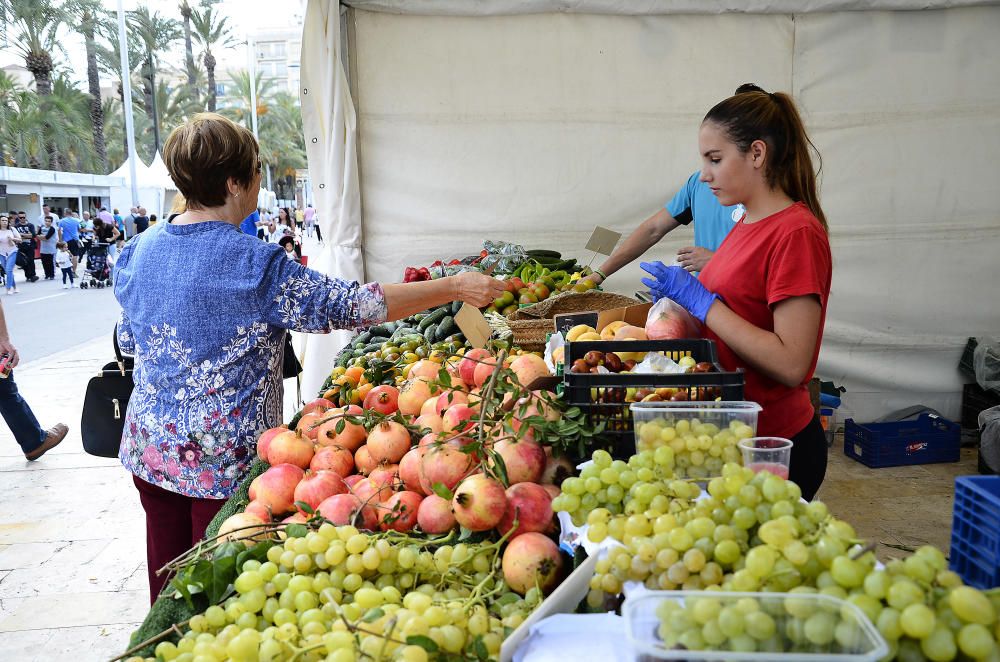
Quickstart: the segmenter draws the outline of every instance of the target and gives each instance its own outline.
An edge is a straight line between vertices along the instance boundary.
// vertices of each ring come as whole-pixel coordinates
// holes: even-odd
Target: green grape
[[[971,623],[962,627],[958,634],[957,641],[959,649],[966,655],[977,660],[986,658],[991,652],[995,654],[997,649],[997,644],[986,627],[977,623]]]
[[[714,559],[720,563],[726,565],[731,565],[737,561],[741,555],[740,545],[733,540],[723,540],[716,545],[713,554]]]
[[[918,586],[911,581],[906,579],[897,579],[889,588],[887,592],[886,599],[889,605],[895,609],[901,611],[911,604],[924,602],[924,593]]]
[[[746,615],[745,620],[746,633],[750,636],[757,640],[763,640],[771,638],[776,633],[776,623],[772,617],[762,611],[756,611]]]
[[[727,637],[731,638],[742,634],[745,630],[745,620],[744,616],[739,610],[732,606],[728,606],[722,608],[718,616],[718,621],[720,629]]]
[[[957,648],[954,635],[949,629],[943,626],[938,626],[925,638],[921,640],[920,645],[921,650],[931,662],[946,662],[954,659],[957,653]]]
[[[830,569],[830,573],[833,579],[841,586],[848,588],[853,588],[861,586],[864,581],[865,573],[864,566],[860,563],[846,556],[839,556],[833,560]]]
[[[866,594],[877,600],[881,600],[885,598],[892,581],[886,572],[882,570],[877,570],[868,574],[864,579],[863,586]]]
[[[903,609],[900,615],[900,625],[903,631],[906,635],[916,639],[922,639],[929,636],[934,629],[936,623],[935,614],[930,608],[923,604],[919,603],[915,603],[909,605]]]
[[[807,640],[815,645],[824,646],[833,641],[836,622],[834,615],[827,612],[817,612],[808,618],[804,625],[804,633]]]
[[[989,599],[982,592],[970,587],[962,586],[952,590],[948,596],[948,604],[958,617],[969,623],[976,623],[982,625],[991,625],[996,619],[996,611]]]

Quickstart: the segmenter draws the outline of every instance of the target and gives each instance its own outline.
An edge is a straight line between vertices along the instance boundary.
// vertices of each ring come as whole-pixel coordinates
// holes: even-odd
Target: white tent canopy
[[[966,337],[996,333],[1000,319],[997,254],[1000,243],[1000,219],[993,190],[1000,172],[994,155],[1000,151],[1000,12],[995,2],[916,2],[643,0],[632,2],[524,0],[469,3],[450,0],[353,0],[342,21],[349,38],[342,53],[336,3],[311,0],[303,40],[303,117],[317,207],[332,252],[351,265],[342,275],[397,282],[404,266],[479,251],[484,238],[504,239],[584,257],[583,245],[596,224],[627,232],[664,203],[699,165],[696,130],[705,112],[744,81],[794,94],[823,160],[821,197],[831,228],[835,275],[818,375],[848,386],[847,411],[865,420],[908,404],[925,403],[957,418],[962,380],[956,367]],[[681,227],[646,255],[669,262],[678,248],[692,243],[691,231]],[[638,289],[640,273],[636,264],[610,278],[607,288],[625,293]],[[330,355],[309,355],[306,390],[318,387]]]
[[[144,163],[140,158],[136,157],[135,169],[138,200],[132,200],[131,173],[128,159],[109,176],[114,177],[120,177],[124,179],[124,187],[112,187],[110,198],[111,206],[120,210],[123,215],[127,214],[129,209],[136,203],[146,207],[149,213],[161,215],[166,189],[162,180],[157,173]],[[154,165],[159,156],[157,152]],[[163,160],[159,160],[161,167]]]

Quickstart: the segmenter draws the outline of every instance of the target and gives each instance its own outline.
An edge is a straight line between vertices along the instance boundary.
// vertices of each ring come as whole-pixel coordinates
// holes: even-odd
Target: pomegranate
[[[259,476],[260,481],[255,492],[255,499],[270,509],[273,515],[278,515],[293,510],[294,492],[297,485],[304,475],[304,471],[298,466],[291,464],[276,464]]]
[[[462,437],[439,445],[432,446],[426,451],[421,459],[420,472],[421,489],[428,494],[433,493],[433,486],[437,483],[441,483],[450,490],[454,489],[461,480],[472,473],[476,468],[477,462],[473,455],[462,450]]]
[[[473,373],[474,385],[479,388],[483,387],[497,369],[497,359],[492,357],[482,359],[481,363],[477,364]]]
[[[366,478],[361,474],[352,474],[344,478],[346,484],[349,488],[353,488],[356,484]]]
[[[494,528],[503,518],[507,505],[507,501],[503,485],[497,481],[483,474],[474,474],[464,479],[456,488],[452,502],[456,520],[462,526],[472,531],[484,531]]]
[[[244,512],[235,514],[223,521],[219,529],[218,535],[222,536],[231,541],[241,542],[248,547],[267,537],[263,530],[264,520],[253,514]]]
[[[251,501],[255,500],[257,491],[260,481],[260,475],[252,480],[250,485],[248,489],[248,496]]]
[[[645,331],[648,340],[680,339],[698,337],[699,333],[699,324],[690,314],[680,306],[674,305],[664,310],[659,310],[659,305],[656,305],[657,311],[652,313],[646,322]]]
[[[535,417],[542,417],[549,422],[557,421],[562,417],[561,412],[543,398],[540,391],[533,391],[531,396],[518,399],[513,409],[513,414],[511,426],[514,431],[518,432],[524,424],[525,419]]]
[[[338,445],[319,447],[311,460],[309,468],[313,471],[327,470],[335,473],[344,478],[351,474],[354,469],[354,456],[349,450]]]
[[[448,390],[437,396],[434,408],[434,413],[438,415],[443,415],[452,405],[461,404],[468,404],[468,396],[465,392]]]
[[[402,491],[392,495],[385,501],[380,523],[380,529],[385,530],[395,530],[401,532],[411,531],[418,524],[418,513],[423,497],[415,492],[409,491]]]
[[[377,463],[371,456],[367,443],[356,450],[354,457],[354,462],[358,472],[366,476],[377,467]]]
[[[351,405],[342,411],[331,410],[328,415],[329,420],[321,425],[317,430],[317,442],[323,445],[337,444],[353,452],[357,450],[365,441],[367,433],[362,424],[349,422],[344,416],[363,416],[363,410],[358,405]],[[340,433],[336,432],[338,425],[342,420],[344,424]]]
[[[422,417],[432,415],[440,415],[442,412],[438,410],[437,406],[440,396],[432,396],[425,401],[421,407],[419,414]]]
[[[295,430],[313,442],[317,441],[318,429],[327,416],[326,411],[322,412],[314,412],[302,415],[299,420],[296,426]]]
[[[302,409],[301,412],[303,416],[312,413],[322,413],[335,407],[334,403],[324,398],[317,398],[305,404]]]
[[[551,484],[543,484],[541,485],[546,491],[550,495],[550,499],[554,499],[561,494],[561,490],[559,486]]]
[[[515,374],[518,383],[526,387],[531,385],[537,378],[550,376],[550,371],[542,358],[536,354],[529,353],[518,356],[511,363],[510,368]]]
[[[507,533],[516,523],[517,527],[511,537],[513,538],[527,532],[546,532],[552,523],[553,515],[551,504],[551,496],[544,486],[529,482],[523,482],[511,486],[506,490],[507,502],[507,507],[503,517],[497,527],[498,531],[502,534]]]
[[[421,495],[425,494],[420,485],[420,466],[421,460],[424,450],[418,447],[407,452],[401,460],[398,467],[398,471],[399,477],[403,484],[405,490],[415,492]]]
[[[398,401],[399,411],[406,415],[418,415],[424,403],[433,395],[437,393],[437,387],[424,378],[413,378],[406,381],[403,385],[400,390]]]
[[[442,417],[442,430],[446,432],[464,432],[474,427],[475,423],[473,419],[475,415],[475,411],[465,404],[454,404],[445,411]]]
[[[492,353],[485,349],[474,348],[466,352],[458,366],[459,375],[466,384],[475,385],[474,374],[476,368],[483,359],[489,358],[493,358]]]
[[[398,463],[411,447],[411,441],[408,429],[404,426],[394,421],[383,421],[370,431],[368,437],[366,445],[372,460],[377,463]]]
[[[314,454],[313,443],[297,431],[287,430],[274,436],[268,447],[268,456],[269,462],[272,466],[286,463],[295,465],[303,469],[307,468]]]
[[[442,417],[436,414],[425,415],[425,414],[418,417],[414,420],[414,425],[421,429],[428,429],[434,433],[438,433],[442,431],[443,427]],[[431,402],[435,402],[435,398],[428,401]]]
[[[539,482],[543,473],[546,463],[546,455],[542,446],[532,441],[512,439],[508,437],[500,440],[494,445],[493,449],[503,460],[506,470],[508,481],[511,485],[524,482]]]
[[[396,490],[400,486],[399,473],[399,464],[385,464],[379,466],[370,473],[369,477],[378,487],[387,487],[392,491]]]
[[[382,501],[388,498],[392,493],[392,489],[387,485],[377,483],[370,478],[365,478],[354,485],[351,489],[352,493],[367,505],[377,506]]]
[[[287,426],[283,425],[282,426],[268,429],[263,432],[258,438],[257,449],[258,457],[264,461],[268,462],[267,454],[270,442],[276,435],[288,430]]]
[[[422,531],[429,534],[441,534],[450,531],[457,525],[450,501],[435,494],[430,494],[422,500],[419,506],[417,516],[419,526]]]
[[[502,567],[504,578],[511,589],[522,595],[536,585],[545,593],[557,584],[562,564],[562,559],[557,545],[545,535],[535,532],[527,532],[510,539],[502,558]]]
[[[395,387],[388,385],[381,385],[373,388],[364,399],[363,408],[367,410],[374,410],[380,413],[388,415],[395,413],[398,409],[398,402],[399,392]]]
[[[265,505],[260,502],[251,500],[244,510],[244,512],[259,517],[264,522],[270,522],[272,519],[271,514]]]
[[[317,512],[337,526],[352,525],[369,530],[374,530],[377,526],[375,509],[362,503],[355,495],[348,493],[331,496],[317,506]]]
[[[301,512],[295,512],[295,513],[281,520],[282,523],[289,524],[297,523],[301,524],[305,524],[308,520],[308,516]],[[284,534],[279,532],[279,537],[284,538]]]
[[[437,380],[439,376],[439,372],[442,366],[434,361],[423,359],[415,362],[410,369],[407,376],[411,379],[420,377],[429,380]]]
[[[575,466],[564,456],[556,457],[552,455],[551,447],[544,447],[547,457],[546,464],[539,482],[546,484],[560,485],[568,477],[575,475],[576,471]]]
[[[348,489],[341,476],[332,471],[307,472],[295,488],[293,497],[295,502],[303,502],[314,510],[320,502],[333,495],[346,493]]]

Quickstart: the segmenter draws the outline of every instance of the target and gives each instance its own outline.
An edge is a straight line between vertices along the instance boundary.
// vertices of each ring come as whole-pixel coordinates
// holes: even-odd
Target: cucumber
[[[377,336],[388,337],[392,333],[386,329],[386,324],[384,323],[373,326],[368,329],[368,333],[372,334],[372,336]]]
[[[345,351],[341,353],[336,362],[336,366],[343,368],[347,368],[350,362],[354,357],[353,352]]]
[[[561,254],[557,251],[545,249],[531,249],[526,251],[526,254],[535,258],[541,257],[556,258],[556,259],[561,258]]]
[[[423,339],[427,342],[432,344],[436,342],[436,337],[437,325],[431,325],[426,328],[423,333]]]
[[[448,310],[445,306],[437,309],[425,317],[417,326],[417,330],[421,332],[425,331],[430,326],[433,324],[437,324],[448,314]]]
[[[464,302],[462,301],[454,301],[451,305],[450,312],[451,316],[456,315],[462,307]]]
[[[371,341],[372,335],[370,332],[364,332],[355,337],[353,344],[355,345],[359,343],[363,345],[367,344]]]
[[[380,341],[378,342],[374,342],[367,345],[359,351],[361,354],[365,354],[379,350],[383,345],[385,341]]]
[[[442,320],[442,322],[438,325],[435,336],[439,341],[445,338],[449,335],[455,332],[458,328],[454,321],[454,317],[449,315]]]

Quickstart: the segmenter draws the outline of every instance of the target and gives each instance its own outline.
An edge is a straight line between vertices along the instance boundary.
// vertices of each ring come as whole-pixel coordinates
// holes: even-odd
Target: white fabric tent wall
[[[814,140],[823,155],[822,199],[830,222],[835,264],[833,292],[818,374],[848,386],[847,411],[865,419],[920,401],[957,416],[961,379],[955,367],[966,336],[996,332],[1000,302],[996,282],[1000,225],[992,188],[1000,172],[994,157],[1000,146],[1000,10],[990,5],[926,11],[856,11],[859,2],[814,2],[806,6],[823,12],[789,14],[787,2],[757,2],[758,14],[736,13],[729,3],[643,2],[639,3],[551,2],[465,3],[356,0],[350,4],[381,11],[353,10],[351,50],[360,143],[364,254],[369,280],[398,281],[404,266],[478,251],[484,238],[499,238],[585,257],[582,247],[596,223],[627,232],[665,201],[699,165],[695,132],[706,110],[747,80],[794,94]],[[691,243],[691,232],[680,228],[646,255],[669,261],[678,247]],[[637,289],[640,272],[635,265],[609,279],[608,289],[627,292]],[[488,17],[399,14],[386,12],[459,12],[474,5]],[[988,3],[887,3],[889,9]],[[311,38],[308,18],[303,58],[326,46]],[[605,12],[632,11],[643,16],[577,13],[599,6]],[[314,125],[305,113],[307,145]],[[332,216],[320,199],[320,218]]]

